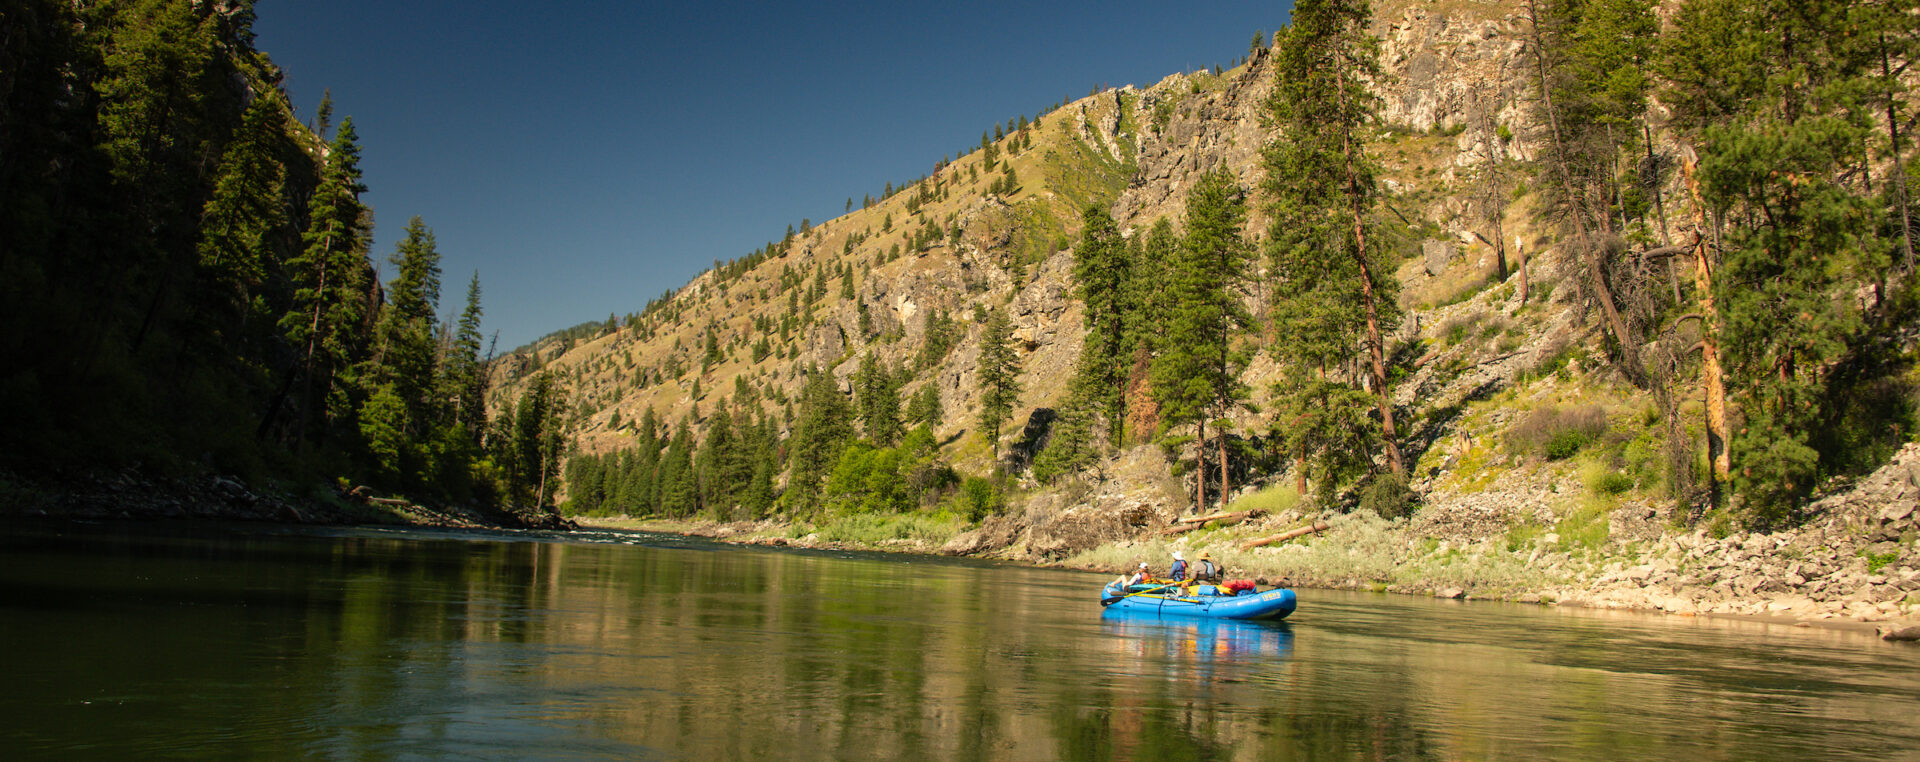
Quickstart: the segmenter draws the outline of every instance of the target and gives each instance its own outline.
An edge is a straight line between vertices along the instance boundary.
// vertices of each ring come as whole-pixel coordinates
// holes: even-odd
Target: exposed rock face
[[[1480,128],[1484,119],[1518,133],[1526,126],[1522,104],[1527,85],[1527,61],[1523,56],[1526,21],[1508,12],[1504,3],[1487,2],[1456,8],[1452,14],[1436,13],[1416,3],[1395,11],[1388,3],[1377,7],[1373,31],[1381,40],[1381,63],[1389,78],[1378,90],[1383,98],[1382,117],[1390,124],[1414,130]],[[1463,140],[1462,150],[1474,150]]]

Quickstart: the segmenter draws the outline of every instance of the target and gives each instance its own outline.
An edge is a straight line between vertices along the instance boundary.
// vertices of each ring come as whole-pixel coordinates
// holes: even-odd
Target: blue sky
[[[300,119],[310,120],[325,89],[332,91],[335,123],[351,115],[362,144],[367,201],[376,211],[374,254],[382,264],[409,217],[417,215],[434,230],[443,259],[442,314],[459,311],[470,274],[479,271],[488,333],[498,332],[502,352],[560,327],[634,311],[714,263],[747,254],[805,218],[818,223],[843,213],[845,201],[930,172],[936,161],[977,145],[983,130],[1101,86],[1150,85],[1170,73],[1232,62],[1260,29],[1270,34],[1287,17],[1289,2],[826,3],[779,7],[739,2],[573,2],[266,0],[257,7],[256,44],[282,68]]]

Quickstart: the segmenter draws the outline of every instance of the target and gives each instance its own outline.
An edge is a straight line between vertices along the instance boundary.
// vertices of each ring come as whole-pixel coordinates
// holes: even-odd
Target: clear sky
[[[382,265],[409,218],[418,214],[435,233],[444,264],[441,314],[458,313],[470,274],[480,272],[487,329],[504,351],[554,330],[635,310],[720,260],[744,256],[805,218],[819,223],[843,213],[846,201],[931,172],[935,162],[976,146],[983,130],[1101,86],[1151,85],[1170,73],[1228,64],[1245,53],[1256,29],[1270,34],[1285,20],[1292,3],[1143,1],[934,3],[536,2],[393,0],[261,0],[255,42],[282,68],[300,119],[310,121],[324,89],[332,90],[335,123],[351,115],[363,149],[362,166],[376,218],[373,253]]]

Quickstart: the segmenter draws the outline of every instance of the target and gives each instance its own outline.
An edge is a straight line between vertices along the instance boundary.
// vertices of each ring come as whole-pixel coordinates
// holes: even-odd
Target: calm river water
[[[1283,625],[1104,617],[1095,598],[1106,576],[918,557],[740,548],[657,535],[601,532],[572,535],[108,525],[0,528],[0,757],[94,757],[1046,759],[1764,759],[1913,758],[1920,753],[1920,647],[1881,643],[1868,635],[1739,622],[1303,590],[1299,611]]]

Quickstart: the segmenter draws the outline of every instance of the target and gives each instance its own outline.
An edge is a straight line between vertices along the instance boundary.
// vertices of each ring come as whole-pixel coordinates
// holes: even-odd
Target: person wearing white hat
[[[1136,571],[1127,581],[1128,586],[1149,584],[1151,579],[1149,572],[1149,565],[1145,562],[1139,563]]]
[[[1181,551],[1175,550],[1172,554],[1173,561],[1170,568],[1169,579],[1176,583],[1181,582],[1185,577],[1187,569],[1187,564]]]

